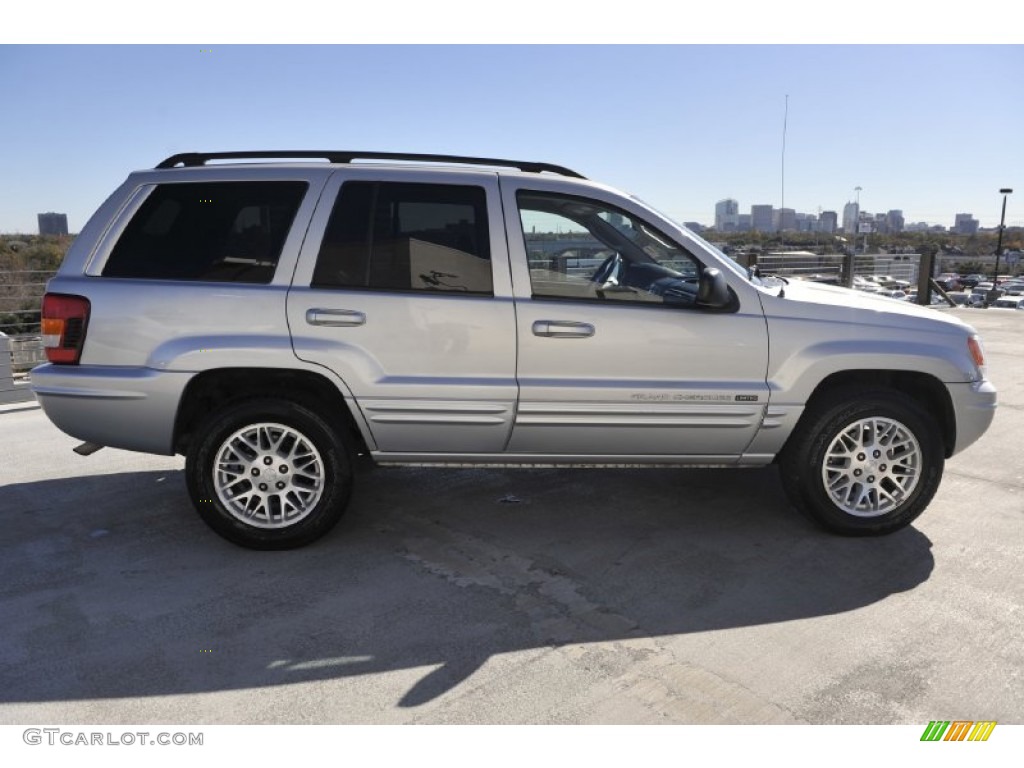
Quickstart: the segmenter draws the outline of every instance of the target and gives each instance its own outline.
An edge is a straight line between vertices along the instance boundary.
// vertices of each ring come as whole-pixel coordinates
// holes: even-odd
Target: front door
[[[629,211],[608,199],[586,198],[559,191],[558,184],[504,179],[503,192],[515,295],[520,397],[509,450],[514,453],[575,455],[588,462],[597,457],[624,460],[732,461],[742,453],[758,429],[769,394],[765,380],[768,350],[766,326],[757,297],[748,296],[726,312],[711,312],[696,306],[697,281],[705,264],[646,221],[639,206]]]

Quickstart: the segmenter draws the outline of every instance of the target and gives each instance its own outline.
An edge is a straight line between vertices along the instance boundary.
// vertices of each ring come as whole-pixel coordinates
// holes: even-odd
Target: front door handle
[[[351,310],[315,308],[307,310],[305,317],[308,324],[312,325],[336,327],[350,327],[364,325],[367,319],[363,312]]]
[[[535,336],[562,338],[585,338],[594,336],[595,332],[594,326],[587,323],[571,321],[543,320],[533,322],[532,331]]]

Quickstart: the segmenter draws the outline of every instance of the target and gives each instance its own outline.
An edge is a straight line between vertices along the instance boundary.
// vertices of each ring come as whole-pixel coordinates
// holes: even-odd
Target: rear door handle
[[[340,309],[315,308],[306,311],[306,322],[311,325],[338,327],[350,327],[363,325],[367,321],[364,313],[359,311]]]
[[[585,338],[594,336],[595,332],[594,326],[587,323],[571,321],[543,320],[533,322],[532,329],[533,334],[537,336],[563,338]]]

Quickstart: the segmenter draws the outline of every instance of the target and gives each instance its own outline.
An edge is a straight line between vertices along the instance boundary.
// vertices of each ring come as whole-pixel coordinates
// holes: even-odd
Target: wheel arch
[[[891,389],[914,399],[937,422],[942,438],[945,459],[952,456],[957,441],[956,418],[952,400],[945,385],[933,375],[917,371],[880,369],[876,370],[850,370],[833,373],[822,380],[814,389],[793,431],[780,452],[784,451],[805,421],[811,419],[818,405],[834,397],[844,390],[856,391],[874,388]]]
[[[349,432],[358,453],[368,453],[369,446],[346,397],[333,382],[323,375],[310,371],[289,369],[237,368],[221,368],[201,372],[191,379],[182,394],[175,420],[172,445],[176,454],[186,454],[196,429],[210,413],[235,403],[258,398],[274,398],[302,404],[315,411],[337,428]]]

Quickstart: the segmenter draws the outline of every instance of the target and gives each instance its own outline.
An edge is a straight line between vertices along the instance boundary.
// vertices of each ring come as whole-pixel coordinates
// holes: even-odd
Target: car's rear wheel
[[[341,518],[351,493],[353,454],[344,428],[337,428],[303,405],[271,399],[257,399],[234,404],[214,413],[198,430],[186,457],[186,479],[193,502],[202,519],[221,536],[239,545],[255,549],[286,549],[305,545],[325,535]]]
[[[936,422],[912,399],[899,391],[875,389],[870,391],[850,390],[838,391],[809,407],[779,460],[783,482],[790,499],[802,511],[829,530],[846,535],[875,535],[889,533],[906,526],[924,511],[938,489],[944,465],[943,443]]]

